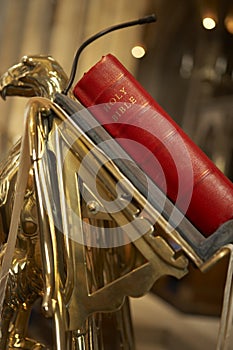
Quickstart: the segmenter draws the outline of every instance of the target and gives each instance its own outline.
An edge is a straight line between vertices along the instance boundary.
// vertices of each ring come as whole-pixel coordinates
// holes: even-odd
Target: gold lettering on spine
[[[134,96],[130,96],[129,101],[131,102],[129,103],[135,104],[137,101],[135,97]]]
[[[124,86],[123,86],[110,98],[108,102],[104,104],[104,108],[103,106],[105,112],[109,113],[114,105],[116,105],[117,102],[121,102],[119,107],[115,110],[113,115],[111,117],[115,122],[119,120],[119,119],[131,106],[137,102],[136,98],[132,95],[126,99],[128,100],[123,102],[122,103],[121,101],[124,96],[125,99],[125,95],[128,95],[128,93]]]
[[[119,90],[121,94],[126,95],[128,93],[126,92],[124,87],[123,87]]]

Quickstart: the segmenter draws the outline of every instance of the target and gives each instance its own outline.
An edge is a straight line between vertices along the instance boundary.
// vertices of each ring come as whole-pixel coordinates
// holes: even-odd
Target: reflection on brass
[[[42,96],[53,99],[56,92],[61,92],[65,88],[67,81],[67,76],[59,64],[50,56],[35,56],[24,56],[19,63],[11,67],[0,79],[0,94],[4,99],[8,96],[22,96],[27,97],[38,96]]]
[[[37,206],[34,183],[33,168],[28,175],[28,184],[24,199],[24,204],[22,209],[18,232],[17,242],[10,272],[8,282],[1,318],[1,332],[0,349],[41,349],[45,347],[36,341],[27,338],[27,330],[29,319],[34,302],[43,294],[43,282],[41,265],[40,238],[38,232]],[[34,96],[44,96],[53,99],[55,93],[60,91],[64,88],[67,81],[67,77],[61,67],[52,57],[42,56],[26,56],[22,58],[21,62],[10,68],[0,79],[0,91],[1,95],[4,99],[8,96],[16,95],[29,97]],[[0,235],[1,239],[1,261],[4,256],[5,247],[10,225],[11,215],[14,198],[16,177],[19,165],[19,160],[21,141],[19,141],[11,150],[7,159],[1,163],[0,170],[0,178],[1,184],[0,195],[1,231]]]
[[[156,280],[164,275],[172,275],[181,279],[188,271],[188,257],[200,267],[203,262],[176,230],[167,230],[168,223],[146,200],[139,192],[123,175],[115,164],[93,143],[61,108],[53,102],[55,93],[63,90],[68,80],[61,67],[50,57],[33,56],[23,58],[19,64],[11,68],[0,80],[0,92],[3,98],[12,95],[19,95],[31,97],[26,110],[26,126],[28,131],[31,161],[31,165],[18,228],[17,242],[11,264],[1,317],[1,329],[0,350],[21,349],[25,350],[52,349],[60,350],[115,349],[134,349],[134,344],[128,297],[139,297],[148,292]],[[20,142],[11,151],[7,160],[1,164],[0,177],[1,250],[0,255],[1,262],[4,258],[15,193],[15,184],[19,163]],[[52,343],[43,345],[43,341],[30,339],[26,331],[30,328],[29,318],[37,300],[45,319],[43,327],[47,327],[46,318],[51,319],[53,338]],[[179,255],[170,243],[171,237],[182,249]],[[128,204],[125,189],[132,195],[132,201]],[[121,189],[116,190],[118,183],[124,184]],[[156,217],[156,227],[150,218]],[[95,174],[96,165],[100,170]],[[94,182],[97,192],[92,188]]]

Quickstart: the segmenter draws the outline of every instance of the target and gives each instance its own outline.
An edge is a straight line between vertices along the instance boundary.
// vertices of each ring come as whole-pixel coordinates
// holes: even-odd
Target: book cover
[[[184,132],[117,59],[110,54],[105,56],[85,74],[76,85],[74,89],[74,95],[94,116],[110,134],[118,142],[140,167],[184,214],[197,229],[206,237],[210,236],[224,223],[233,218],[233,184],[211,161]]]

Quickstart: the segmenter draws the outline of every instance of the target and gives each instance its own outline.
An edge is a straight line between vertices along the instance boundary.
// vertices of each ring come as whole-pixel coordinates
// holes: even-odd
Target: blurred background
[[[0,0],[0,74],[2,74],[25,54],[50,54],[63,66],[65,71],[69,74],[76,49],[91,35],[109,26],[129,20],[133,20],[148,14],[155,13],[157,17],[157,23],[123,29],[100,39],[86,48],[81,57],[76,80],[104,55],[110,52],[116,56],[170,115],[207,154],[228,177],[233,181],[233,0],[73,0]],[[166,278],[156,285],[154,291],[182,311],[214,316],[219,316],[226,265],[224,261],[208,274],[203,276],[193,268],[188,276],[179,282]],[[24,108],[27,101],[23,98],[9,98],[5,101],[0,100],[0,159],[6,156],[8,150],[21,135],[23,130]]]

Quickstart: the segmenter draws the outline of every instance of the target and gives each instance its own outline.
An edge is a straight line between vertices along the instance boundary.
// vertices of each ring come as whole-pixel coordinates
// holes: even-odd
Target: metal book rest
[[[134,349],[134,343],[128,301],[128,297],[139,297],[148,292],[156,280],[165,274],[181,278],[188,273],[188,266],[191,261],[203,272],[229,253],[229,266],[217,349],[227,349],[232,320],[232,222],[228,222],[209,238],[205,239],[156,187],[132,164],[126,154],[86,110],[70,97],[60,94],[62,88],[55,88],[52,95],[47,94],[51,89],[50,80],[47,76],[47,84],[43,91],[44,97],[31,97],[25,111],[25,131],[22,141],[13,149],[7,162],[2,165],[1,178],[1,207],[2,229],[1,262],[1,349],[44,349],[50,346],[27,337],[28,323],[35,301],[39,299],[44,316],[52,320],[53,344],[56,350],[91,349],[112,349],[114,344],[119,348]],[[1,88],[5,95],[24,94],[32,94],[34,79],[38,79],[38,68],[42,81],[49,72],[61,82],[60,67],[56,75],[50,65],[53,60],[39,57],[28,57],[13,69],[19,78],[9,83],[9,76],[1,81]],[[179,220],[179,224],[169,220],[173,212],[172,218]],[[106,330],[111,336],[110,345]]]

